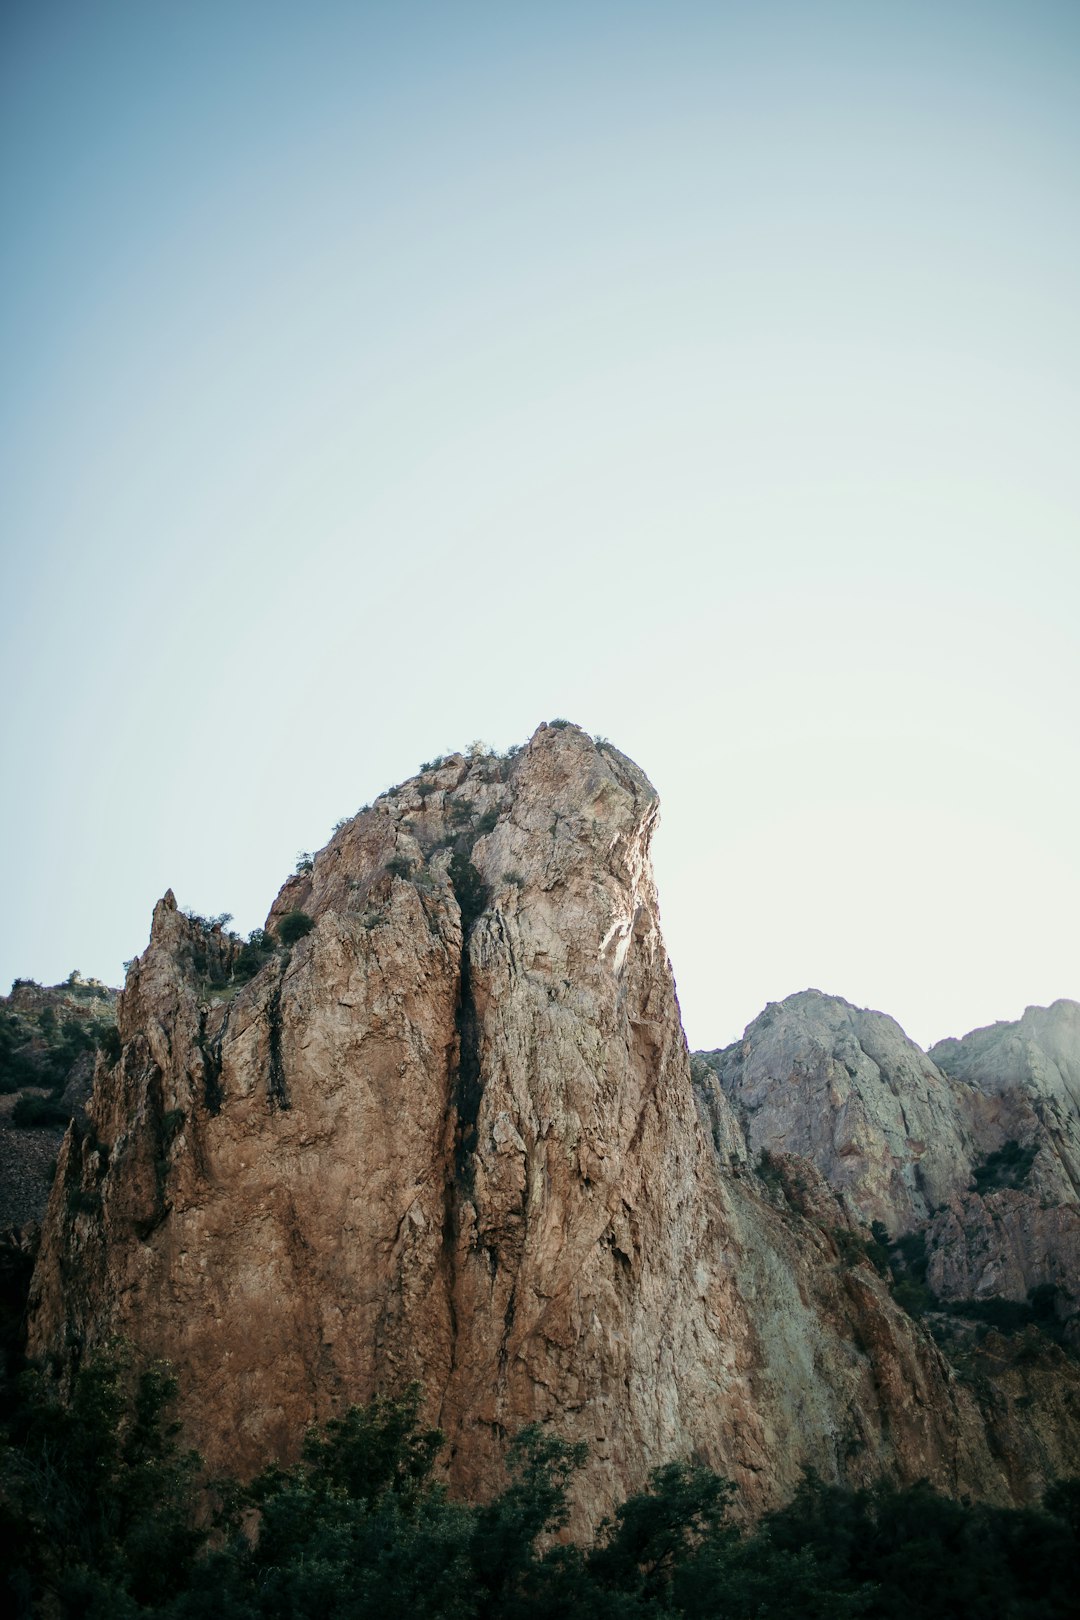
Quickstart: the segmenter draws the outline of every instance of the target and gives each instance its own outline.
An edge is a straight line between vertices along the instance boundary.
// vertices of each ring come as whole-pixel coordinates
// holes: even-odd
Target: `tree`
[[[176,1387],[166,1368],[155,1364],[135,1374],[130,1351],[116,1347],[85,1362],[77,1375],[67,1405],[40,1371],[27,1371],[19,1381],[19,1403],[9,1420],[7,1441],[0,1456],[0,1492],[4,1505],[0,1526],[0,1559],[8,1572],[9,1590],[28,1613],[30,1598],[48,1595],[61,1614],[101,1611],[121,1614],[132,1605],[155,1605],[181,1589],[208,1529],[197,1527],[193,1485],[201,1465],[196,1454],[178,1449],[176,1425],[165,1418]]]

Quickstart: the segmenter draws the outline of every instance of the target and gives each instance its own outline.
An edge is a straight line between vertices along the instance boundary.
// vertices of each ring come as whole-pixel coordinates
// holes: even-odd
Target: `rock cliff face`
[[[932,1230],[930,1280],[945,1298],[998,1296],[1019,1301],[1035,1288],[1055,1288],[1074,1316],[1080,1304],[1080,1004],[1062,999],[1048,1008],[1030,1007],[1017,1023],[1001,1023],[934,1046],[930,1055],[944,1073],[972,1089],[972,1128],[982,1153],[974,1194],[963,1188],[948,1209],[941,1211]],[[1080,1347],[1080,1322],[1073,1321],[1074,1340]]]
[[[73,973],[67,982],[49,987],[27,980],[16,980],[9,997],[0,997],[0,1248],[10,1246],[20,1255],[33,1250],[48,1198],[54,1164],[69,1119],[82,1116],[90,1095],[96,1045],[112,1033],[116,991]]]
[[[1020,1462],[1000,1454],[1015,1395],[994,1431],[978,1398],[858,1248],[857,1217],[879,1207],[902,1232],[946,1194],[948,1154],[970,1169],[979,1144],[949,1100],[972,1089],[918,1054],[888,1020],[821,1037],[827,1060],[791,1026],[783,1039],[822,1107],[849,1112],[843,1129],[824,1128],[808,1102],[766,1178],[754,1172],[773,1081],[745,1055],[746,1097],[723,1077],[694,1088],[648,862],[657,796],[634,763],[571,726],[551,725],[511,758],[450,756],[343,825],[307,872],[287,881],[267,920],[277,945],[243,968],[240,945],[162,900],[119,1003],[120,1058],[99,1061],[89,1126],[72,1125],[61,1154],[32,1291],[31,1351],[64,1361],[118,1332],[176,1367],[188,1432],[213,1465],[248,1474],[272,1457],[293,1457],[308,1424],[419,1377],[433,1418],[448,1432],[451,1482],[477,1495],[498,1483],[506,1435],[537,1418],[590,1445],[577,1508],[580,1524],[597,1519],[661,1461],[693,1453],[738,1481],[753,1508],[783,1499],[807,1463],[829,1478],[918,1477],[1004,1501],[1032,1494],[1057,1467],[1062,1433],[1034,1437]],[[883,1102],[876,1114],[851,1099],[872,1080]],[[858,1166],[886,1163],[874,1193]]]
[[[1022,1019],[941,1043],[925,1055],[890,1018],[809,990],[766,1008],[732,1047],[694,1056],[695,1081],[706,1115],[728,1103],[759,1166],[794,1165],[823,1179],[884,1271],[888,1264],[903,1300],[921,1317],[980,1400],[990,1444],[1020,1497],[1040,1472],[1071,1472],[1080,1442],[1080,1212],[1075,1175],[1080,1126],[1080,1007],[1070,1001],[1028,1010]]]
[[[843,1000],[809,990],[768,1007],[731,1048],[698,1055],[699,1086],[707,1100],[718,1091],[734,1108],[752,1154],[798,1153],[812,1162],[856,1221],[882,1223],[891,1238],[920,1232],[929,1247],[927,1282],[942,1300],[998,1298],[1023,1302],[1034,1289],[1052,1287],[1060,1291],[1062,1316],[1073,1317],[1080,1302],[1080,1005],[1062,1000],[1049,1009],[1029,1008],[1022,1019],[937,1044],[927,1056],[885,1015],[853,1007]]]
[[[768,1007],[748,1028],[741,1043],[703,1057],[744,1123],[750,1153],[795,1153],[813,1161],[855,1220],[880,1220],[893,1232],[912,1230],[970,1176],[976,1152],[964,1087],[949,1080],[888,1016],[855,1008],[840,999],[809,990]]]

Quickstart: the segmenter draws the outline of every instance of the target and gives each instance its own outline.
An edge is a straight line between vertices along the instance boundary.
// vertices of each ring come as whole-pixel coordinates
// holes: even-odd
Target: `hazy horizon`
[[[443,750],[524,742],[541,720],[565,715],[635,758],[662,796],[656,867],[663,923],[691,1047],[726,1045],[767,1003],[811,986],[891,1014],[921,1046],[1080,992],[1080,775],[1075,696],[1080,690],[1080,222],[1080,13],[1065,3],[598,4],[194,4],[12,0],[0,19],[0,193],[4,209],[0,471],[5,605],[2,989],[17,975],[55,983],[74,968],[111,982],[145,945],[153,902],[170,886],[184,906],[258,926],[300,850],[321,847],[333,824]]]

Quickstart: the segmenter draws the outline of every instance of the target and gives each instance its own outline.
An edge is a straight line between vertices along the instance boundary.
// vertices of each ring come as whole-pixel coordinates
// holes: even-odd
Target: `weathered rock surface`
[[[1028,1010],[1018,1024],[999,1024],[921,1052],[891,1018],[809,990],[766,1008],[734,1046],[693,1057],[695,1082],[705,1114],[717,1118],[726,1103],[754,1162],[800,1166],[803,1185],[818,1178],[837,1196],[854,1228],[877,1224],[894,1242],[892,1265],[921,1309],[931,1309],[936,1335],[977,1388],[994,1450],[1009,1471],[1013,1487],[1038,1472],[1031,1458],[1053,1436],[1063,1470],[1077,1441],[1078,1367],[1059,1346],[1080,1347],[1080,1211],[1073,1178],[1080,1117],[1080,1007],[1070,1001]],[[1010,1320],[1023,1329],[1025,1304],[1030,1328],[1014,1340],[999,1334],[994,1355],[983,1348],[988,1323]],[[713,1130],[722,1160],[737,1162],[730,1122]],[[813,1219],[825,1224],[819,1189]]]
[[[716,1083],[744,1123],[749,1153],[796,1153],[812,1160],[849,1212],[859,1220],[880,1220],[892,1233],[910,1230],[970,1177],[975,1151],[963,1086],[947,1078],[888,1016],[853,1007],[845,1001],[810,990],[769,1006],[747,1029],[741,1042],[720,1051],[699,1055],[716,1076]]]
[[[741,1043],[694,1057],[697,1088],[710,1112],[726,1100],[744,1133],[749,1156],[794,1152],[811,1160],[855,1220],[882,1222],[891,1236],[925,1229],[931,1252],[929,1282],[943,1299],[999,1297],[1022,1301],[1033,1288],[1053,1283],[1080,1306],[1080,1206],[1076,1195],[1080,1148],[1080,1005],[1062,1000],[1049,1009],[1029,1008],[1018,1024],[998,1024],[922,1052],[891,1018],[809,990],[768,1007],[746,1030]]]
[[[1008,1139],[1038,1148],[1028,1179],[1032,1191],[1048,1202],[1080,1200],[1080,1003],[1061,999],[1047,1008],[1029,1007],[1015,1023],[1000,1022],[957,1039],[944,1040],[931,1049],[930,1056],[944,1073],[974,1086],[985,1100],[979,1120],[980,1144],[985,1152],[1001,1148]]]
[[[36,1242],[37,1228],[45,1212],[56,1159],[68,1121],[73,1115],[84,1119],[94,1071],[94,1043],[112,1021],[117,992],[95,981],[85,981],[75,974],[65,983],[47,987],[28,980],[16,980],[9,997],[0,997],[0,1233],[11,1233],[10,1240],[20,1252]],[[42,1117],[35,1123],[18,1122],[17,1106],[32,1101],[42,1108]]]
[[[1062,999],[1047,1008],[1029,1007],[1019,1021],[994,1025],[936,1045],[930,1054],[944,1072],[973,1088],[972,1128],[982,1153],[974,1194],[962,1189],[933,1225],[929,1281],[944,1297],[1024,1299],[1035,1288],[1054,1287],[1073,1317],[1080,1308],[1080,1004]],[[1079,1322],[1072,1335],[1080,1348]]]
[[[215,1466],[249,1473],[273,1457],[294,1457],[307,1424],[418,1377],[448,1439],[451,1480],[478,1495],[497,1484],[506,1435],[537,1418],[590,1445],[578,1518],[595,1521],[660,1462],[694,1453],[735,1479],[756,1508],[785,1497],[807,1463],[829,1478],[928,1477],[943,1488],[1006,1500],[1033,1492],[1059,1467],[1065,1432],[1034,1433],[1022,1469],[1011,1468],[978,1400],[871,1265],[837,1246],[871,1204],[857,1173],[834,1192],[806,1157],[783,1159],[772,1182],[753,1174],[738,1113],[722,1086],[695,1096],[648,860],[657,796],[635,764],[572,726],[551,725],[511,758],[450,756],[343,825],[307,872],[287,881],[267,920],[274,934],[299,910],[314,926],[237,985],[238,945],[163,901],[118,1005],[122,1057],[98,1068],[88,1128],[72,1127],[64,1144],[32,1290],[31,1351],[63,1359],[118,1332],[176,1367],[189,1437]],[[893,1034],[849,1021],[844,1045],[834,1002],[810,1044],[789,1043],[821,1108],[852,1105],[826,1151],[839,1163],[882,1164],[881,1207],[902,1227],[945,1193],[947,1152],[971,1167],[972,1145],[944,1101],[963,1088]],[[840,1074],[882,1093],[876,1112],[841,1094]],[[789,1145],[824,1142],[807,1109]],[[917,1096],[909,1102],[890,1066],[898,1052]],[[769,1098],[764,1073],[747,1093]]]

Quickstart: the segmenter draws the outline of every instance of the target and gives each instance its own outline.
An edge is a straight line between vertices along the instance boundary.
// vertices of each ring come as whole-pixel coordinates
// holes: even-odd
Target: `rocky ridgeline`
[[[1067,1287],[1070,1198],[1046,1193],[1054,1114],[1044,1113],[1044,1070],[983,1089],[951,1055],[932,1062],[891,1021],[809,992],[763,1014],[736,1049],[689,1059],[660,928],[648,852],[658,800],[642,772],[615,748],[555,722],[510,757],[450,755],[359,813],[279,893],[256,952],[186,917],[167,894],[118,1003],[119,1045],[100,1057],[88,1122],[72,1124],[60,1156],[31,1294],[30,1351],[65,1364],[118,1333],[176,1368],[187,1434],[213,1465],[249,1474],[271,1458],[294,1458],[307,1425],[418,1378],[449,1442],[446,1466],[455,1487],[481,1495],[499,1483],[507,1436],[535,1419],[590,1447],[577,1502],[578,1525],[596,1521],[661,1462],[694,1454],[734,1479],[753,1508],[788,1497],[804,1467],[855,1483],[885,1474],[1003,1501],[1030,1499],[1077,1454],[1077,1367],[1055,1335]],[[979,1343],[951,1351],[936,1342],[903,1286],[948,1294],[944,1255],[973,1298],[992,1284],[974,1275],[973,1198],[995,1232],[1029,1232],[1014,1291],[1054,1280],[1054,1333],[1031,1327],[1026,1361],[1008,1336],[967,1321]],[[924,1282],[893,1270],[896,1254],[915,1270],[925,1233]],[[977,1185],[994,1161],[1015,1185]]]

